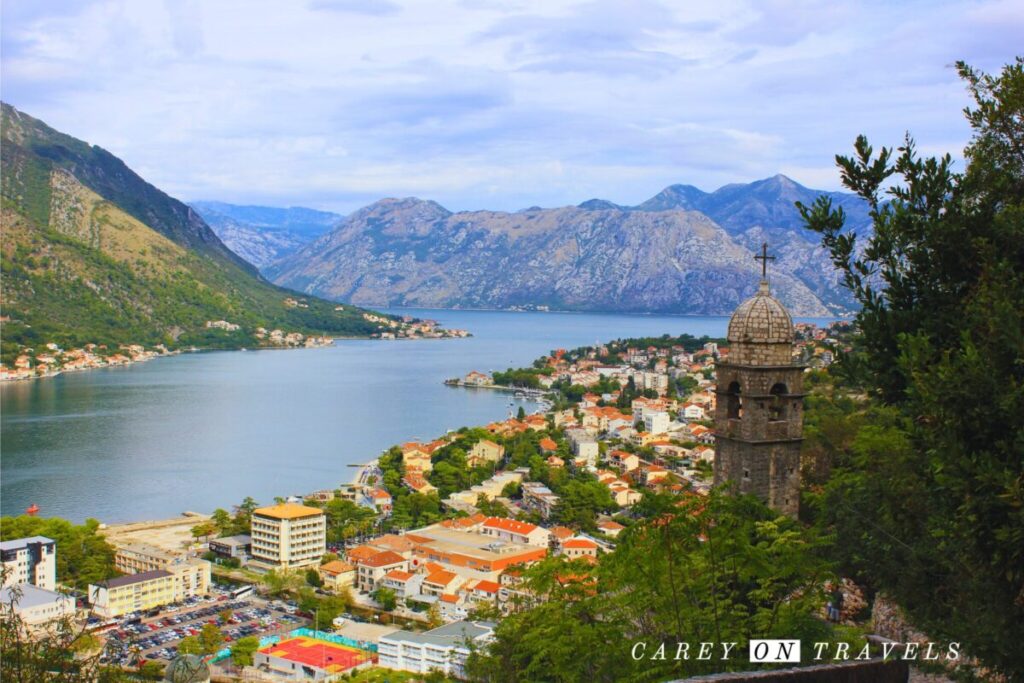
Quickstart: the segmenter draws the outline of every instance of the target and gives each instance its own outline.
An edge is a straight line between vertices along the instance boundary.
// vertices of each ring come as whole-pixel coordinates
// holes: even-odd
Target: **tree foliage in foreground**
[[[827,640],[831,628],[819,618],[824,599],[821,587],[831,575],[822,540],[793,520],[779,516],[751,497],[731,498],[714,491],[710,497],[650,496],[644,503],[649,520],[624,531],[615,550],[595,565],[553,557],[528,571],[528,587],[545,599],[532,608],[509,616],[498,625],[492,646],[472,654],[468,666],[473,681],[621,681],[662,680],[750,666],[743,653],[750,638],[777,637]],[[738,642],[732,658],[722,662],[719,651],[711,661],[673,661],[674,642]],[[649,658],[664,641],[671,649],[667,661],[632,659],[634,644],[642,643]]]
[[[52,620],[46,624],[29,627],[14,610],[21,599],[20,591],[15,587],[9,599],[0,604],[0,678],[6,683],[34,683],[38,681],[64,681],[72,683],[127,683],[132,678],[116,668],[105,666],[100,660],[99,642],[70,616]]]
[[[857,139],[854,157],[836,157],[845,185],[870,203],[874,229],[861,249],[857,235],[844,230],[842,210],[834,210],[826,197],[801,210],[809,228],[816,231],[862,307],[857,319],[861,334],[856,352],[841,360],[840,369],[890,410],[885,421],[858,430],[853,448],[834,463],[835,473],[819,502],[823,521],[837,530],[845,568],[893,595],[918,625],[933,637],[961,641],[969,653],[1010,676],[1024,677],[1024,452],[1024,60],[1018,58],[997,76],[980,74],[961,62],[957,66],[976,103],[964,111],[973,132],[964,173],[954,173],[951,158],[920,158],[909,135],[902,147],[875,151],[863,136]]]

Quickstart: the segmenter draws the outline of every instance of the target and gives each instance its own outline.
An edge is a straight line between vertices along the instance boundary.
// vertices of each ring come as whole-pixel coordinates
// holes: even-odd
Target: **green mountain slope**
[[[264,281],[251,266],[229,251],[195,212],[144,181],[113,155],[63,134],[5,104],[0,122],[2,253],[3,291],[3,359],[6,363],[20,348],[54,342],[62,346],[78,346],[88,343],[223,347],[254,346],[256,327],[339,336],[363,336],[378,332],[378,325],[363,318],[364,310],[299,295]],[[206,329],[206,321],[226,320],[242,327],[234,332]]]

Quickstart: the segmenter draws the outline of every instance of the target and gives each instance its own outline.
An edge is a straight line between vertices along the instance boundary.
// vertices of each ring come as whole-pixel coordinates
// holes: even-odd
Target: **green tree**
[[[524,420],[526,416],[526,414],[525,410],[523,406],[519,406],[517,413],[517,419],[520,420]]]
[[[514,481],[510,481],[502,488],[501,496],[513,499],[519,498],[521,495],[521,486],[520,482]]]
[[[234,523],[228,512],[218,507],[212,514],[210,521],[214,524],[217,534],[221,537],[231,535],[234,530]]]
[[[313,568],[308,568],[305,573],[305,579],[307,584],[315,588],[319,588],[323,586],[323,581],[318,571]]]
[[[197,636],[188,636],[183,638],[178,645],[178,651],[182,654],[193,654],[198,655],[203,654],[203,648],[202,644]]]
[[[427,613],[428,620],[427,624],[430,629],[441,627],[444,623],[444,622],[437,604],[435,603],[428,608]]]
[[[508,517],[509,511],[507,507],[496,500],[492,501],[485,495],[481,493],[477,496],[476,506],[479,512],[487,516]]]
[[[158,681],[163,678],[164,670],[164,665],[152,660],[142,660],[139,665],[137,672],[138,677],[143,680]]]
[[[215,525],[212,521],[207,521],[192,527],[190,531],[192,536],[198,541],[199,539],[203,538],[207,539],[215,533],[216,533],[217,529]]]
[[[197,638],[202,654],[214,654],[219,651],[224,642],[224,635],[216,625],[207,623],[203,625]]]
[[[233,519],[233,525],[232,534],[246,534],[250,532],[251,516],[253,511],[258,508],[258,504],[252,497],[246,497],[236,509]]]
[[[543,599],[534,607],[511,615],[499,623],[492,644],[471,654],[467,666],[471,679],[492,682],[529,680],[578,681],[668,680],[750,666],[744,658],[701,660],[632,660],[631,649],[640,642],[650,656],[662,642],[739,642],[741,650],[751,638],[787,637],[815,641],[829,640],[830,626],[817,617],[825,600],[820,586],[832,576],[829,564],[822,559],[826,548],[819,536],[790,519],[778,516],[754,498],[724,496],[716,490],[709,497],[648,495],[641,510],[648,518],[622,534],[614,551],[604,556],[597,566],[556,556],[527,570],[526,587]]]
[[[227,608],[220,611],[218,615],[219,620],[222,624],[226,624],[230,621],[234,614],[233,610]]]
[[[596,530],[597,513],[615,510],[618,507],[608,488],[593,479],[569,481],[559,492],[560,500],[555,508],[554,515],[562,524],[589,531]]]
[[[312,614],[318,607],[320,602],[312,588],[304,586],[298,590],[297,601],[298,607],[301,611]]]
[[[251,666],[254,661],[254,654],[259,648],[259,639],[254,636],[247,636],[239,639],[231,644],[231,654],[232,662],[237,666]]]
[[[120,683],[132,680],[126,672],[104,666],[100,660],[104,651],[97,646],[97,639],[86,631],[84,626],[68,615],[43,624],[28,626],[14,609],[22,599],[21,590],[14,585],[0,607],[0,650],[3,654],[2,677],[4,681],[67,681],[71,683]]]
[[[261,582],[269,596],[277,597],[296,591],[301,586],[303,579],[296,572],[286,571],[270,570],[263,575]]]
[[[841,357],[836,371],[891,409],[887,424],[860,428],[850,454],[836,454],[835,474],[818,507],[822,520],[839,531],[845,568],[893,595],[917,625],[933,637],[959,641],[970,654],[1011,677],[1024,677],[1024,516],[1024,243],[1024,60],[1018,58],[997,76],[984,75],[959,62],[958,68],[975,101],[964,113],[973,131],[963,174],[953,173],[951,157],[920,158],[909,135],[900,148],[875,151],[863,136],[856,140],[854,157],[836,157],[845,185],[870,203],[872,228],[862,249],[859,236],[844,227],[844,215],[824,197],[801,209],[808,226],[819,233],[844,281],[862,306],[856,320],[860,331],[853,353]]]
[[[393,590],[382,587],[373,592],[372,596],[375,601],[380,604],[385,611],[391,611],[395,609],[397,605],[397,597]]]
[[[342,594],[338,595],[327,596],[320,600],[314,611],[314,628],[321,630],[331,629],[333,620],[349,609],[351,605],[351,593],[347,591]]]

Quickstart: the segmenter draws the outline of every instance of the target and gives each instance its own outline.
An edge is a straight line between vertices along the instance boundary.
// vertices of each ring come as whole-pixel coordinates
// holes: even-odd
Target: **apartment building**
[[[465,664],[470,652],[468,643],[482,645],[491,638],[494,628],[494,623],[459,621],[425,632],[396,631],[381,637],[379,643],[379,666],[422,674],[438,671],[449,677],[460,679],[465,677]]]
[[[176,583],[174,574],[165,570],[154,570],[136,574],[119,577],[95,584],[90,584],[88,588],[89,599],[94,613],[102,618],[113,618],[136,612],[157,608],[175,601]]]
[[[3,568],[3,587],[18,584],[29,584],[48,591],[54,591],[56,587],[56,541],[45,537],[36,536],[0,542],[0,558]]]
[[[169,550],[146,543],[135,543],[118,548],[115,557],[115,567],[121,572],[134,575],[151,571],[162,570],[170,572],[174,577],[175,590],[172,602],[177,602],[190,597],[209,594],[211,584],[211,563],[205,560],[189,557],[184,553]]]
[[[317,566],[326,549],[326,519],[322,510],[294,503],[283,503],[254,510],[251,519],[252,557],[256,563],[282,569],[311,566]]]
[[[389,550],[384,550],[376,553],[370,557],[357,561],[356,585],[358,590],[369,593],[376,590],[383,579],[389,572],[396,570],[406,572],[409,568],[409,561],[401,555]]]

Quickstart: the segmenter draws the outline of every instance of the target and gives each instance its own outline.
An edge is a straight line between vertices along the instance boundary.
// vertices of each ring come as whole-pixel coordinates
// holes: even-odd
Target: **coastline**
[[[256,351],[283,351],[326,348],[338,341],[438,341],[468,338],[457,336],[425,337],[399,337],[392,339],[370,336],[345,336],[343,337],[325,337],[330,342],[307,345],[276,345],[232,348],[212,348],[194,347],[164,352],[147,351],[142,356],[115,361],[75,367],[60,367],[54,370],[40,373],[34,368],[29,372],[13,370],[5,368],[0,372],[0,385],[17,382],[25,382],[57,377],[64,374],[95,370],[126,367],[156,359],[188,353]]]
[[[365,480],[377,467],[379,462],[379,458],[375,458],[359,466],[350,483],[350,486],[365,486]]]

